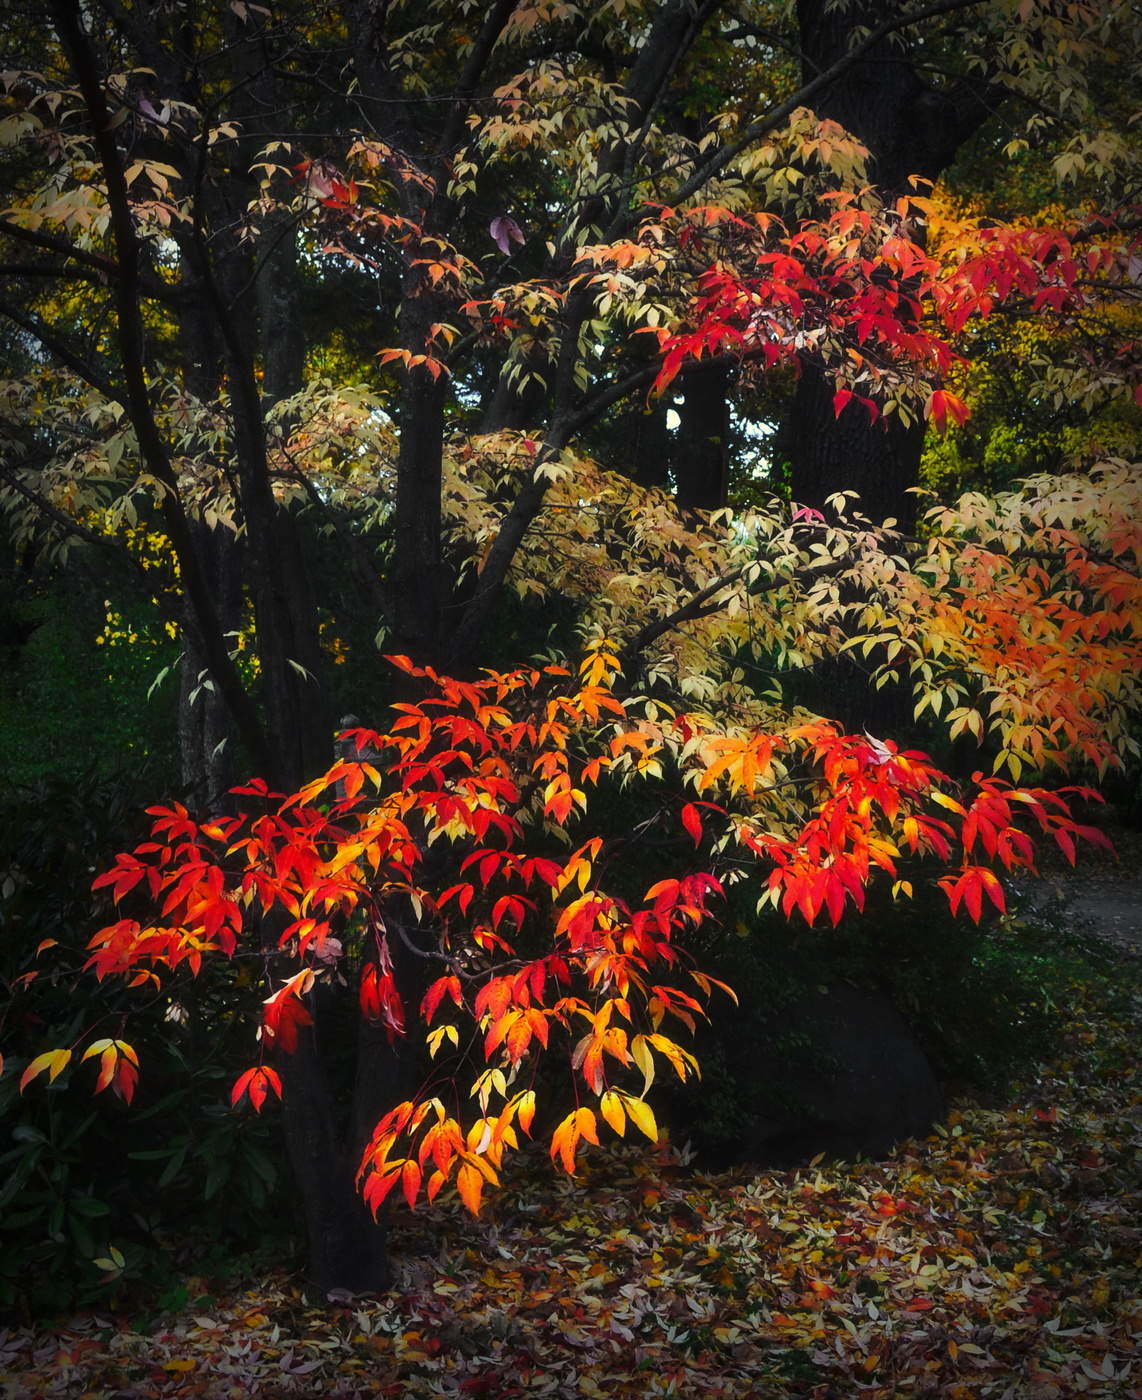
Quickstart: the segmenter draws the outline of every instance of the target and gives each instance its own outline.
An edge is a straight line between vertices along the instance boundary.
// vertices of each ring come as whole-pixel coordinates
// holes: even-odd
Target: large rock
[[[720,1016],[716,1043],[704,1047],[702,1085],[675,1098],[669,1116],[675,1142],[691,1138],[701,1158],[717,1165],[748,1161],[761,1166],[793,1166],[821,1153],[841,1157],[886,1155],[900,1139],[926,1134],[944,1114],[943,1097],[929,1063],[892,1004],[881,994],[840,982],[832,985],[803,987],[783,1011],[782,1026],[764,1031],[748,1024],[748,1006],[728,1026]]]

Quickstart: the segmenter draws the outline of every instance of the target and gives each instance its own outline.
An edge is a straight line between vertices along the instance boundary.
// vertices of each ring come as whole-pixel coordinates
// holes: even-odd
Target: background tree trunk
[[[910,176],[934,181],[955,158],[958,148],[989,113],[987,84],[959,83],[937,90],[922,78],[912,57],[910,37],[905,32],[887,36],[818,93],[812,102],[818,115],[838,122],[869,149],[871,180],[886,201],[908,190]],[[842,489],[860,491],[862,510],[875,521],[891,515],[906,529],[915,521],[915,496],[905,493],[918,483],[924,425],[903,426],[894,414],[870,424],[859,405],[850,404],[839,417],[834,414],[832,385],[817,368],[805,364],[792,405],[786,436],[790,452],[793,500],[820,509],[829,495]],[[904,7],[896,3],[833,4],[831,0],[797,0],[803,80],[808,82],[842,58],[855,43],[855,30],[876,26]],[[923,227],[912,230],[913,238],[923,244]]]
[[[683,509],[715,510],[726,504],[728,488],[730,417],[728,398],[730,371],[725,365],[702,366],[686,375],[683,383],[674,459],[677,503]]]

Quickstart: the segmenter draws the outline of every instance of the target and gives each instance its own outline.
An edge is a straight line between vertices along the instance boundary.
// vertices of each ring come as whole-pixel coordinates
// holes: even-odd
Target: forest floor
[[[181,1280],[177,1308],[83,1314],[49,1326],[0,1331],[0,1374],[7,1397],[139,1397],[406,1397],[552,1397],[733,1397],[737,1400],[833,1400],[937,1397],[941,1400],[1138,1400],[1142,1392],[1138,1147],[1137,996],[1142,947],[1142,840],[1119,865],[1048,871],[1034,901],[1062,918],[1081,918],[1122,954],[1111,977],[1100,986],[1075,985],[1061,1054],[999,1107],[961,1101],[935,1135],[900,1145],[890,1161],[826,1163],[784,1173],[695,1174],[668,1148],[651,1159],[632,1150],[598,1153],[574,1181],[556,1174],[540,1155],[473,1221],[455,1203],[394,1221],[395,1288],[387,1294],[311,1307],[294,1276],[270,1272],[235,1289],[198,1276]]]

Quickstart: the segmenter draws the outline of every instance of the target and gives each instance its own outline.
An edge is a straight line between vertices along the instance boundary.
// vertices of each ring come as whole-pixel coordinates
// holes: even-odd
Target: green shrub
[[[165,635],[157,612],[150,603],[136,602],[118,612],[120,637],[110,645],[95,643],[106,627],[103,609],[71,598],[66,593],[46,591],[20,605],[18,612],[26,638],[22,645],[4,647],[0,672],[0,789],[34,785],[43,777],[56,776],[79,779],[93,772],[105,777],[146,761],[165,778],[159,790],[172,785],[175,757],[174,684],[169,680],[149,697],[148,693],[161,670],[177,659],[178,646]]]
[[[89,890],[93,874],[139,837],[140,807],[129,779],[42,782],[0,803],[0,976],[0,1042],[7,1057],[0,1093],[0,1194],[0,1304],[35,1312],[106,1300],[109,1292],[164,1275],[164,1252],[174,1241],[193,1235],[198,1248],[247,1248],[261,1238],[276,1238],[282,1214],[275,1114],[232,1113],[228,1106],[229,1087],[251,1056],[242,1007],[257,994],[253,980],[230,966],[194,982],[175,977],[159,994],[133,992],[115,982],[98,983],[82,969],[87,939],[98,921]],[[69,1065],[53,1084],[42,1075],[21,1096],[18,1081],[27,1062],[46,1049],[71,1045],[84,1030],[96,1025],[115,1035],[131,1002],[130,1038],[144,1066],[139,1089],[129,1109],[109,1092],[93,1097],[97,1061]],[[37,957],[36,951],[45,940],[55,941]]]
[[[667,1090],[669,1120],[676,1138],[690,1138],[702,1158],[718,1166],[738,1160],[751,1123],[788,1121],[800,1110],[790,1088],[816,1069],[829,1074],[828,1058],[807,1027],[803,1011],[821,985],[848,984],[881,994],[896,1009],[947,1091],[998,1095],[1058,1050],[1066,1024],[1065,1008],[1075,982],[1110,975],[1103,945],[1043,920],[1015,914],[976,927],[951,915],[942,894],[934,891],[912,903],[873,898],[864,916],[847,916],[839,928],[800,929],[782,919],[734,909],[700,954],[699,964],[734,987],[740,1001],[737,1008],[715,1001],[709,1026],[699,1026],[697,1049],[703,1074],[699,1084]]]

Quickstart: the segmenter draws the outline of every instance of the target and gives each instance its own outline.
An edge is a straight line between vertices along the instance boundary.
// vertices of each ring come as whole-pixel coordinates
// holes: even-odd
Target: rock
[[[785,1068],[784,1098],[793,1106],[791,1115],[755,1125],[754,1136],[767,1155],[811,1156],[823,1151],[831,1156],[886,1155],[900,1139],[927,1134],[944,1113],[943,1096],[928,1061],[892,1004],[883,995],[844,984],[812,990],[801,1007],[813,1053]]]
[[[696,1095],[679,1097],[670,1116],[676,1142],[689,1135],[677,1109],[684,1114],[686,1097],[693,1115],[691,1136],[700,1158],[720,1166],[739,1161],[780,1168],[804,1163],[819,1153],[839,1157],[887,1155],[900,1139],[926,1134],[944,1115],[944,1100],[931,1067],[899,1014],[883,995],[844,983],[805,988],[786,1012],[792,1034],[766,1039],[746,1033],[736,1037],[723,1023],[720,1050],[703,1063],[703,1081]]]

